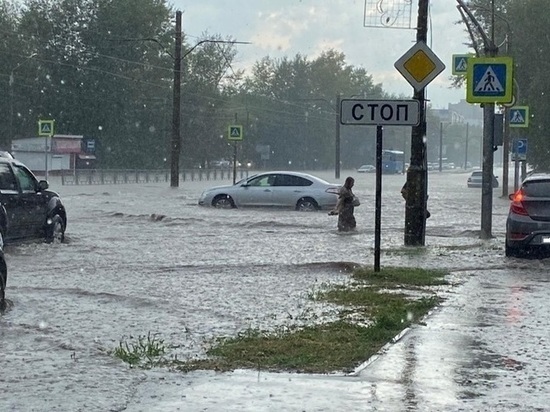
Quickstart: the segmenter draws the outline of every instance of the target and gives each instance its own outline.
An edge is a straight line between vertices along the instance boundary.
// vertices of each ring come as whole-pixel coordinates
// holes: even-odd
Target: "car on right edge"
[[[537,251],[550,251],[550,173],[533,173],[524,179],[519,189],[509,196],[511,202],[506,224],[505,254],[509,257],[519,257]]]

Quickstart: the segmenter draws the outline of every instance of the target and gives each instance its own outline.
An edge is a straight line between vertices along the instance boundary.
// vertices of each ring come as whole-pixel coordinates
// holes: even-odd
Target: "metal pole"
[[[179,187],[179,161],[181,149],[180,122],[181,83],[181,55],[182,35],[181,20],[182,12],[177,10],[176,15],[175,48],[174,63],[173,105],[172,128],[171,151],[171,187]]]
[[[234,146],[233,149],[233,186],[236,182],[236,176],[237,172],[236,168],[237,162],[237,143],[235,140],[233,143]],[[239,124],[238,123],[238,113],[235,113],[235,125]]]
[[[52,135],[45,137],[45,147],[44,151],[45,155],[45,180],[48,180],[48,138],[49,136],[50,140]]]
[[[469,130],[469,123],[467,123],[466,126],[466,130],[465,149],[465,153],[464,170],[468,169],[467,168],[468,160],[468,148]]]
[[[335,178],[338,179],[340,178],[340,160],[341,152],[340,154],[341,137],[340,132],[341,134],[340,123],[340,115],[341,95],[337,93],[336,100],[335,133]]]
[[[493,161],[494,111],[495,103],[485,103],[483,108],[484,114],[483,145],[482,189],[481,208],[481,228],[480,235],[481,239],[490,239],[492,236],[492,208],[493,186]]]
[[[514,162],[514,192],[516,192],[518,190],[519,186],[519,162],[516,157],[516,159]],[[516,152],[516,156],[517,158],[517,154]]]
[[[440,127],[439,146],[439,172],[442,172],[442,165],[443,145],[443,122],[440,122]]]
[[[381,205],[382,182],[382,166],[383,126],[377,126],[376,143],[376,172],[375,217],[375,235],[374,272],[380,272],[380,260],[381,238],[381,211],[382,203]]]
[[[495,103],[485,103],[483,107],[484,113],[483,146],[482,190],[481,207],[481,222],[480,239],[488,239],[492,238],[492,215],[493,193],[493,178],[494,156],[494,137]],[[498,53],[498,49],[495,45],[494,40],[494,0],[491,1],[492,22],[490,43],[486,44],[485,50],[488,57],[495,57]]]
[[[13,129],[13,124],[14,102],[14,93],[13,88],[14,78],[13,69],[12,71],[9,78],[10,98],[9,131],[9,136],[8,134],[5,150],[7,150],[11,153],[12,149]]]
[[[509,113],[509,108],[505,106],[504,113],[504,123],[503,146],[503,167],[502,190],[502,197],[508,197],[509,175],[509,154],[510,136]]]

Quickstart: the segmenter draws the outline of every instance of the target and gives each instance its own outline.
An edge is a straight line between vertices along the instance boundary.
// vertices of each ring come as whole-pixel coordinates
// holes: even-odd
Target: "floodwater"
[[[333,179],[333,172],[323,172],[316,175],[341,184],[348,174],[356,177],[355,193],[361,198],[361,206],[356,209],[357,233],[341,235],[336,231],[336,218],[323,213],[305,213],[277,210],[220,210],[196,206],[202,189],[221,183],[212,181],[181,182],[179,188],[169,188],[167,183],[99,186],[63,186],[52,180],[51,187],[59,192],[68,210],[67,242],[58,246],[36,243],[8,246],[5,253],[9,269],[7,296],[14,306],[0,317],[0,410],[4,411],[207,411],[230,410],[311,411],[354,410],[372,395],[372,378],[364,378],[372,366],[353,377],[324,377],[239,371],[227,375],[200,371],[185,375],[166,371],[131,369],[109,353],[122,341],[135,342],[138,337],[150,334],[164,341],[170,355],[182,359],[203,356],[211,338],[235,334],[248,328],[270,329],[285,325],[331,318],[337,308],[309,301],[309,295],[329,283],[345,283],[348,278],[341,262],[373,266],[375,174],[342,173],[340,181]],[[504,257],[503,240],[508,201],[499,197],[501,188],[494,191],[493,240],[479,241],[480,213],[480,190],[466,188],[467,173],[434,173],[429,176],[430,194],[428,207],[432,215],[427,224],[426,247],[416,251],[403,246],[404,202],[399,193],[405,176],[383,176],[382,241],[381,267],[392,265],[448,268],[453,271],[453,281],[460,285],[480,271],[506,271],[509,265]],[[513,268],[547,265],[544,261],[518,263]],[[402,401],[398,399],[374,410],[391,410]],[[311,400],[312,387],[321,394]]]

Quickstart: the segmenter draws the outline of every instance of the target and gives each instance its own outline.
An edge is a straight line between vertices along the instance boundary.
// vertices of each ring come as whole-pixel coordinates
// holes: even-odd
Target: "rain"
[[[494,239],[479,241],[479,190],[466,188],[467,173],[431,173],[429,205],[432,216],[427,222],[426,248],[403,248],[404,203],[399,191],[406,177],[394,174],[383,177],[382,266],[431,267],[451,270],[451,288],[442,292],[446,301],[425,324],[404,335],[400,343],[388,346],[381,355],[352,376],[277,374],[255,371],[175,373],[158,367],[152,370],[132,369],[111,353],[122,342],[152,333],[165,342],[170,356],[186,359],[204,356],[210,341],[219,336],[233,336],[248,328],[268,329],[335,315],[337,308],[310,300],[310,293],[329,284],[345,284],[349,276],[337,262],[345,261],[372,267],[374,227],[374,174],[356,175],[355,191],[362,203],[356,210],[357,233],[339,234],[334,218],[322,212],[305,213],[283,210],[244,209],[222,210],[196,205],[201,191],[220,182],[190,180],[174,190],[167,183],[83,186],[62,186],[54,178],[51,183],[66,205],[69,220],[65,243],[53,245],[31,242],[5,247],[9,271],[7,295],[14,305],[0,317],[0,340],[4,349],[0,377],[4,390],[0,400],[1,410],[219,410],[314,410],[355,409],[367,399],[373,410],[396,410],[408,393],[416,393],[418,410],[439,405],[453,405],[459,409],[493,397],[491,392],[507,382],[504,374],[512,363],[515,373],[525,375],[534,368],[538,373],[529,377],[544,386],[546,379],[541,365],[542,351],[547,344],[546,317],[530,323],[528,312],[541,310],[536,302],[548,296],[544,287],[548,261],[506,259],[502,249],[508,201],[494,195]],[[538,344],[520,352],[523,356],[510,356],[509,351],[518,350],[519,343],[501,339],[510,327],[521,328],[515,338],[524,343],[527,335]],[[423,352],[436,345],[436,354],[426,364],[412,358],[417,345]],[[422,386],[435,379],[439,385],[454,385],[454,393]],[[435,371],[427,376],[401,376],[406,367],[418,372]],[[319,176],[335,182],[330,172],[322,172]],[[467,374],[486,370],[486,375],[476,378]],[[465,330],[451,326],[459,322],[470,326]],[[497,392],[506,399],[506,387]]]
[[[5,244],[3,248],[8,270],[5,306],[0,313],[0,411],[277,411],[545,411],[550,387],[548,254],[514,257],[504,245],[510,200],[507,196],[532,167],[550,167],[547,137],[546,59],[548,13],[541,13],[535,0],[507,0],[505,6],[484,0],[439,2],[413,1],[299,2],[284,0],[218,8],[192,2],[142,1],[139,7],[127,7],[131,2],[52,0],[4,0],[0,7],[4,40],[0,70],[1,91],[0,150],[11,151],[61,196],[69,217],[64,242],[49,244],[40,239]],[[117,348],[149,338],[161,343],[165,359],[194,360],[206,358],[218,339],[257,330],[274,332],[336,320],[346,308],[314,299],[316,293],[332,286],[350,285],[351,267],[371,267],[378,259],[383,267],[443,269],[448,283],[429,290],[440,297],[440,304],[349,370],[319,374],[253,369],[176,371],[165,364],[129,364],[116,355]],[[219,209],[197,205],[204,189],[231,181],[230,170],[246,174],[292,168],[340,185],[351,175],[360,204],[355,210],[356,230],[339,233],[336,218],[325,211],[310,212],[276,209]],[[419,115],[408,122],[362,122],[346,125],[341,101],[401,101],[412,93]],[[358,173],[360,164],[379,164],[381,147],[401,159],[382,178],[381,205],[375,206],[377,173]],[[466,180],[475,169],[496,174],[504,188],[469,188]],[[430,212],[422,246],[405,246],[413,222],[423,227],[424,199]],[[96,181],[91,176],[112,172],[126,176],[148,175],[144,182]],[[532,110],[515,131],[505,115],[515,105]],[[417,193],[405,203],[401,191],[406,179]],[[502,114],[502,141],[496,139],[494,114]],[[426,60],[413,51],[417,46],[436,55]],[[460,67],[454,65],[456,56],[468,56]],[[509,174],[511,161],[515,161],[515,183]],[[42,122],[52,123],[48,133],[41,133]],[[231,138],[230,129],[239,130],[239,140]]]

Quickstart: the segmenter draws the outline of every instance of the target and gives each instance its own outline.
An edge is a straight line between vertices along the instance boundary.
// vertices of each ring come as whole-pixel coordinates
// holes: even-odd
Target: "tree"
[[[231,64],[237,52],[231,38],[223,39],[218,35],[212,37],[205,33],[195,45],[186,45],[183,55],[182,126],[183,161],[186,166],[190,167],[197,163],[205,165],[212,160],[229,157],[226,132],[228,125],[234,123],[235,112],[229,108],[232,96],[235,90],[232,86],[234,80],[240,78],[241,73],[234,73]]]
[[[11,142],[14,137],[23,135],[24,121],[26,117],[25,107],[26,97],[34,88],[31,80],[34,64],[33,55],[20,33],[19,27],[20,21],[20,10],[14,3],[3,0],[0,3],[0,35],[2,39],[0,45],[0,94],[5,97],[0,100],[0,110],[5,115],[0,117],[0,149],[5,150],[11,150]]]
[[[514,60],[514,84],[516,105],[528,105],[532,116],[527,134],[529,142],[528,161],[534,167],[540,169],[550,169],[550,158],[548,154],[548,141],[546,132],[549,126],[550,110],[546,101],[546,97],[550,92],[550,81],[547,76],[548,68],[547,56],[550,52],[550,47],[547,42],[541,40],[547,37],[546,31],[550,21],[550,16],[546,11],[549,5],[543,0],[501,0],[497,2],[492,0],[471,0],[468,5],[490,39],[494,39],[495,45],[499,47],[499,55],[510,55]],[[474,42],[482,52],[483,43],[478,33],[474,33]]]
[[[550,48],[548,41],[541,41],[547,38],[547,28],[550,23],[550,14],[546,12],[548,8],[548,3],[542,0],[515,0],[510,2],[507,15],[512,29],[511,37],[513,44],[511,51],[515,64],[515,78],[519,92],[519,99],[518,104],[529,106],[532,117],[527,132],[529,144],[527,154],[529,163],[536,168],[550,170],[548,131],[550,127],[550,109],[547,97],[550,93],[550,81],[548,77]]]
[[[326,50],[317,59],[309,60],[303,56],[297,54],[293,60],[286,58],[275,60],[266,57],[255,64],[252,74],[244,83],[243,90],[250,95],[255,95],[255,106],[248,109],[255,120],[255,126],[258,136],[257,144],[271,147],[270,164],[277,167],[310,168],[329,168],[334,162],[336,99],[337,94],[345,96],[360,95],[372,98],[382,98],[384,94],[380,85],[376,85],[366,71],[346,64],[344,54],[333,50]],[[348,139],[346,135],[345,143],[350,143],[343,151],[342,161],[350,165],[354,165],[361,160],[351,158],[359,152],[356,144],[369,146],[363,136]]]
[[[28,102],[29,114],[27,133],[32,133],[30,127],[40,116],[56,119],[56,132],[66,134],[86,134],[100,139],[101,157],[105,166],[120,167],[146,167],[161,163],[168,144],[157,144],[164,136],[166,118],[162,114],[166,106],[156,104],[169,96],[171,66],[166,54],[158,46],[169,39],[169,10],[164,1],[150,0],[27,0],[20,22],[20,31],[28,39],[29,47],[37,55],[36,60],[40,62],[34,82],[35,86]]]

